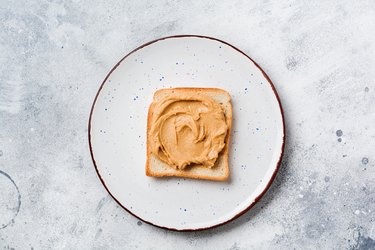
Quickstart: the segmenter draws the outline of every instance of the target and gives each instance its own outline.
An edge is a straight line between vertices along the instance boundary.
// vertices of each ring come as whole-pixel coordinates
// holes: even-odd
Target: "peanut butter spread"
[[[183,169],[190,165],[198,165],[210,168],[214,166],[219,154],[225,146],[225,139],[227,134],[228,128],[223,108],[220,104],[208,96],[201,94],[184,93],[178,92],[167,96],[154,103],[154,110],[153,114],[155,118],[150,131],[153,142],[151,152],[164,162],[176,169]]]

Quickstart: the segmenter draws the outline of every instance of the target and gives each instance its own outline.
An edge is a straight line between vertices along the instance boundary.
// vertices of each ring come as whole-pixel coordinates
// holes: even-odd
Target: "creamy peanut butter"
[[[150,137],[153,141],[151,152],[164,162],[176,169],[183,169],[190,165],[197,165],[212,168],[225,145],[225,140],[228,129],[224,112],[222,106],[210,97],[206,96],[202,93],[198,94],[179,92],[175,92],[154,103],[154,109],[153,114],[155,118],[150,131]]]

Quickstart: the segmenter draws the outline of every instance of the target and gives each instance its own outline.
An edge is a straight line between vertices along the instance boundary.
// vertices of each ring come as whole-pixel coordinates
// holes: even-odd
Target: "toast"
[[[224,181],[228,179],[230,171],[229,168],[228,155],[228,151],[232,122],[232,108],[230,95],[224,90],[216,88],[171,88],[169,89],[162,89],[155,92],[153,97],[153,101],[149,108],[147,126],[147,149],[146,172],[146,176],[159,177],[177,177],[209,180],[216,181]],[[227,129],[224,140],[225,144],[217,156],[217,158],[212,167],[208,167],[198,164],[194,164],[183,169],[174,168],[169,164],[162,160],[156,155],[152,151],[153,144],[154,142],[151,136],[152,127],[155,125],[157,117],[155,114],[155,109],[159,101],[166,97],[176,95],[176,93],[182,93],[193,96],[206,96],[221,106],[224,115],[224,119],[226,123]]]

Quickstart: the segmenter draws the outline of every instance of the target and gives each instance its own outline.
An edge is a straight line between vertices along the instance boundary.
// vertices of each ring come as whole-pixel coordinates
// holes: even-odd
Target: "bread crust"
[[[147,176],[154,177],[177,177],[218,181],[224,181],[228,180],[230,174],[229,165],[229,158],[228,154],[229,150],[230,138],[232,123],[232,109],[231,98],[228,92],[222,89],[216,88],[195,88],[179,87],[177,88],[170,88],[157,90],[154,94],[153,101],[149,107],[147,121],[147,132],[146,136],[147,140],[146,144],[147,150],[147,156],[145,170]],[[205,93],[214,93],[218,95],[225,95],[228,100],[228,107],[225,108],[225,114],[228,130],[225,140],[225,146],[219,154],[219,156],[213,168],[209,169],[205,167],[194,166],[194,167],[182,170],[179,170],[172,168],[167,164],[161,161],[155,156],[152,154],[150,144],[150,132],[152,123],[153,113],[156,98],[160,95],[172,91],[181,91],[186,92],[186,91],[198,93],[198,92]],[[153,157],[166,167],[170,168],[166,171],[156,171],[153,169],[152,162]],[[215,174],[220,168],[224,168],[224,172],[219,175],[204,174],[208,171]]]

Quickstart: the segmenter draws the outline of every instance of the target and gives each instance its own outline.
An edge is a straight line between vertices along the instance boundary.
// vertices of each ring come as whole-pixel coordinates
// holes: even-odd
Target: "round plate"
[[[282,109],[275,89],[270,80],[254,61],[235,47],[223,41],[208,37],[185,35],[158,39],[141,46],[124,57],[108,74],[95,97],[89,120],[89,141],[92,158],[101,181],[112,197],[125,209],[138,218],[155,226],[176,230],[197,230],[210,228],[226,223],[242,214],[255,204],[268,188],[275,176],[282,157],[284,144],[284,123]],[[215,87],[225,89],[232,96],[233,118],[229,155],[230,179],[226,182],[219,182],[178,178],[153,178],[145,175],[147,113],[154,93],[157,89],[171,87]]]

